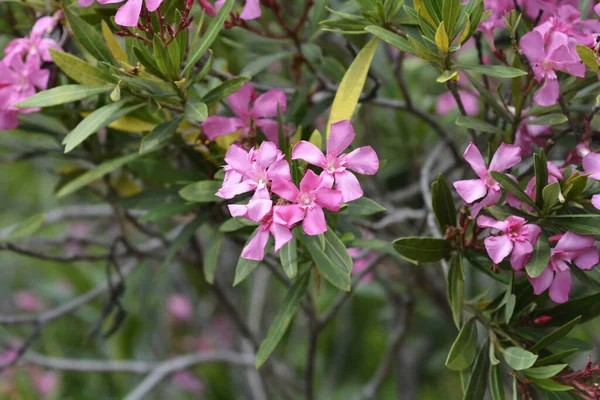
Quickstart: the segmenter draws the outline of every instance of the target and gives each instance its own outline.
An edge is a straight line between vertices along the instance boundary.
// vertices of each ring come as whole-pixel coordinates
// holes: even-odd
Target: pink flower
[[[172,380],[175,385],[184,390],[197,395],[202,395],[206,389],[204,383],[196,375],[189,371],[183,370],[178,372],[173,376]]]
[[[260,0],[246,0],[246,2],[241,14],[240,14],[239,18],[245,20],[250,20],[259,18],[262,14],[260,6]],[[209,16],[214,17],[217,15],[217,11],[221,9],[226,0],[216,0],[214,6],[210,4],[207,0],[198,0],[199,4],[205,11]]]
[[[302,216],[298,219],[294,218],[297,222],[303,219],[303,228],[305,233],[309,235],[318,235],[327,231],[327,227],[323,207],[331,211],[339,211],[343,198],[342,191],[329,189],[323,179],[309,169],[300,183],[300,190],[291,181],[276,177],[273,181],[271,190],[280,197],[295,204],[281,206],[282,212],[289,215]]]
[[[168,298],[167,304],[167,308],[170,315],[179,320],[183,320],[183,321],[191,319],[193,315],[193,306],[188,298],[182,295],[173,295]]]
[[[347,154],[340,154],[353,142],[356,132],[349,121],[345,120],[336,123],[331,126],[331,132],[327,144],[327,152],[326,157],[321,150],[312,143],[305,141],[301,141],[294,146],[292,153],[292,160],[300,159],[324,169],[321,175],[324,185],[331,188],[335,179],[335,186],[342,194],[342,201],[347,202],[361,198],[363,192],[356,176],[347,169],[353,170],[361,174],[373,175],[378,171],[379,161],[375,151],[369,146],[361,147]]]
[[[225,156],[225,161],[227,164],[225,167],[226,173],[224,181],[222,186],[216,194],[218,196],[226,199],[230,199],[240,194],[255,190],[257,193],[255,198],[265,199],[269,198],[267,186],[275,176],[280,176],[284,179],[291,180],[291,176],[289,166],[282,153],[273,142],[263,142],[258,150],[253,149],[247,151],[239,145],[234,144],[228,150]]]
[[[254,235],[243,250],[241,257],[252,260],[260,260],[264,259],[264,250],[271,234],[274,238],[275,242],[274,250],[277,251],[292,239],[291,227],[303,219],[304,215],[301,210],[285,206],[280,206],[272,207],[270,206],[261,208],[263,213],[249,214],[249,218],[257,222],[261,222]]]
[[[569,38],[565,33],[550,31],[545,34],[535,30],[523,36],[520,43],[521,48],[529,60],[536,78],[539,83],[543,83],[543,86],[535,93],[534,98],[535,103],[542,106],[551,106],[557,103],[560,93],[559,83],[557,78],[556,71],[563,71],[575,76],[583,78],[585,75],[585,65],[582,64],[576,52],[572,51],[569,46]]]
[[[45,16],[37,20],[33,27],[30,35],[23,38],[15,39],[8,43],[4,50],[6,57],[4,61],[10,65],[15,57],[22,58],[27,55],[28,62],[30,58],[32,63],[40,65],[42,61],[51,63],[52,59],[48,50],[51,48],[59,50],[61,49],[53,39],[43,37],[49,34],[56,25],[56,17]]]
[[[561,171],[557,166],[550,162],[547,162],[548,176],[548,184],[550,184],[563,180],[563,175]],[[525,189],[525,193],[533,200],[535,200],[536,190],[536,178],[535,176],[530,179]],[[559,196],[563,196],[560,193]]]
[[[50,396],[56,387],[58,383],[58,375],[54,371],[42,372],[36,371],[33,375],[33,383],[38,393],[43,397]]]
[[[14,107],[15,104],[35,94],[36,88],[45,89],[47,85],[49,77],[49,71],[41,69],[37,60],[30,58],[24,63],[20,57],[13,57],[8,64],[0,60],[0,130],[14,129],[18,126],[17,113],[26,113],[38,111],[40,109],[19,109]]]
[[[532,144],[535,144],[541,147],[545,144],[548,136],[552,134],[551,126],[545,125],[527,125],[522,123],[519,127],[516,133],[515,144],[521,148],[521,155],[523,158],[532,154]],[[534,119],[534,117],[530,117],[523,120],[525,121]]]
[[[512,253],[510,260],[513,269],[517,271],[524,268],[534,249],[533,247],[537,241],[542,230],[537,225],[527,224],[526,220],[520,217],[514,216],[507,217],[505,221],[498,221],[486,216],[480,216],[477,220],[478,226],[484,228],[492,228],[498,231],[499,235],[487,237],[484,241],[487,253],[495,264],[501,263],[508,255]]]
[[[38,312],[43,308],[41,300],[36,296],[32,293],[28,291],[18,291],[13,297],[14,302],[16,306],[20,309],[24,311],[31,312]]]
[[[465,90],[459,90],[459,96],[465,108],[466,113],[470,116],[474,116],[478,115],[480,110],[478,97],[477,97],[470,92]],[[458,108],[456,101],[451,93],[447,92],[439,96],[436,102],[436,113],[439,115],[445,115]]]
[[[477,27],[482,32],[486,41],[492,50],[495,50],[494,39],[494,30],[507,27],[504,21],[504,18],[510,11],[514,9],[514,0],[488,0],[484,2],[486,12],[490,12],[490,16]]]
[[[115,17],[115,22],[120,25],[134,27],[138,25],[138,21],[140,16],[144,0],[126,0],[127,3],[120,7]],[[145,0],[146,7],[148,11],[153,12],[157,10],[161,4],[163,0]],[[94,0],[78,0],[78,4],[83,7],[91,6],[94,2]],[[103,4],[121,3],[125,0],[98,0],[98,3]]]
[[[579,6],[580,0],[519,0],[518,2],[522,9],[524,10],[525,14],[533,20],[537,19],[540,12],[543,12],[541,21],[544,21],[550,17],[556,14],[559,6],[560,5],[568,4],[575,7]]]
[[[549,288],[549,294],[551,299],[557,303],[563,303],[567,301],[571,290],[571,277],[568,263],[574,264],[579,268],[583,270],[588,270],[594,267],[599,261],[599,257],[598,252],[594,244],[595,240],[593,236],[583,235],[576,234],[572,232],[568,232],[563,235],[558,235],[550,238],[550,241],[558,241],[556,245],[551,251],[551,258],[549,264],[541,275],[536,278],[528,278],[533,286],[535,295],[539,295]]]
[[[280,89],[272,89],[257,98],[254,88],[248,83],[242,86],[238,91],[227,98],[230,106],[237,117],[233,117],[210,116],[201,125],[204,132],[209,139],[213,140],[220,136],[230,134],[239,130],[243,134],[248,134],[253,128],[253,121],[263,132],[269,141],[278,143],[278,123],[273,119],[268,119],[277,116],[279,104],[282,113],[285,113],[286,105],[286,100],[285,93]],[[251,107],[249,103],[253,103]]]
[[[480,179],[464,180],[454,182],[454,187],[462,199],[469,204],[473,204],[472,211],[472,217],[476,216],[484,206],[490,206],[496,204],[501,196],[501,187],[489,174],[490,171],[504,171],[519,163],[521,159],[520,154],[521,150],[518,146],[502,143],[493,157],[488,169],[485,163],[480,152],[474,144],[471,142],[465,151],[463,156],[473,169]],[[481,199],[480,203],[474,203]]]

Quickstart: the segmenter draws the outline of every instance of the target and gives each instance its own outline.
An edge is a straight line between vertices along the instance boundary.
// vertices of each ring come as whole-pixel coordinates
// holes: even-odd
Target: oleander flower
[[[21,58],[26,57],[32,64],[52,61],[49,51],[50,48],[61,50],[60,46],[52,39],[45,37],[45,35],[49,34],[56,25],[57,21],[61,14],[57,13],[54,17],[46,16],[37,20],[32,29],[30,35],[22,38],[18,38],[13,40],[7,44],[4,50],[6,56],[4,60],[7,64],[11,64],[13,58]]]
[[[344,120],[333,124],[327,144],[326,156],[316,145],[306,141],[301,141],[294,146],[292,153],[292,160],[301,159],[309,163],[323,168],[321,175],[324,185],[331,188],[335,182],[335,188],[341,192],[343,203],[358,199],[364,194],[357,178],[350,170],[363,174],[373,175],[378,171],[379,161],[376,152],[369,146],[361,147],[347,154],[341,154],[352,142],[356,135],[353,127],[349,121]]]
[[[250,20],[259,18],[262,14],[260,6],[260,0],[246,0],[245,4],[239,17],[241,19],[246,20]],[[198,0],[198,2],[208,15],[212,17],[216,16],[218,11],[224,4],[226,0],[219,0],[215,1],[214,6],[207,0]]]
[[[514,216],[507,217],[505,221],[498,221],[492,218],[485,216],[480,216],[477,220],[478,226],[484,228],[492,228],[498,232],[498,234],[486,238],[484,242],[487,253],[495,264],[501,263],[507,256],[511,255],[510,262],[513,269],[517,271],[524,268],[532,253],[539,237],[541,233],[540,227],[532,224],[528,224],[526,220],[520,217]]]
[[[491,176],[489,172],[494,171],[502,172],[512,167],[520,162],[521,158],[520,154],[521,150],[518,146],[502,143],[494,155],[488,168],[485,163],[481,154],[474,144],[471,142],[465,151],[463,156],[473,169],[477,175],[479,179],[463,180],[454,182],[454,187],[462,199],[467,203],[472,205],[472,216],[475,217],[481,210],[485,206],[490,206],[496,204],[499,200],[501,196],[501,186]]]
[[[590,174],[589,177],[596,180],[600,180],[600,154],[596,153],[589,153],[583,158],[582,163],[585,173]],[[600,210],[600,194],[596,194],[592,196],[591,203],[595,208]]]
[[[587,270],[591,269],[598,264],[600,258],[596,247],[594,237],[590,235],[580,235],[569,231],[564,234],[554,236],[550,238],[551,242],[557,241],[556,246],[551,249],[551,256],[549,264],[541,275],[536,278],[528,277],[533,286],[535,295],[539,295],[548,289],[550,297],[555,303],[564,303],[568,300],[572,285],[572,280],[569,267],[569,264],[573,264],[577,267],[583,270]]]
[[[284,92],[280,89],[272,89],[257,97],[256,93],[253,87],[247,83],[242,86],[238,91],[227,98],[228,102],[236,117],[209,116],[201,125],[202,129],[209,139],[213,140],[220,136],[230,134],[240,130],[242,134],[248,134],[253,128],[253,122],[261,129],[269,141],[279,143],[278,125],[277,121],[272,118],[277,116],[279,105],[282,113],[285,113],[286,107],[286,97]]]
[[[133,27],[137,26],[144,1],[148,11],[153,12],[157,10],[163,1],[164,0],[97,0],[99,4],[105,5],[106,4],[121,3],[127,1],[124,5],[120,7],[115,16],[115,22],[120,25],[124,26]],[[83,7],[91,6],[96,0],[78,0],[78,4]]]
[[[330,189],[322,177],[317,175],[309,169],[300,183],[300,188],[298,189],[291,180],[287,180],[278,176],[273,180],[271,188],[272,192],[284,199],[294,204],[284,205],[280,208],[287,214],[297,216],[302,216],[304,232],[309,235],[317,235],[327,231],[327,227],[323,207],[331,211],[339,211],[342,202],[343,196],[341,191]]]

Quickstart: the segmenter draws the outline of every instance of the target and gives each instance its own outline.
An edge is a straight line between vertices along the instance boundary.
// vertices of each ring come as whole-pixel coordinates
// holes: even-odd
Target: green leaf
[[[95,58],[100,61],[111,63],[113,62],[113,58],[110,52],[106,46],[100,33],[95,30],[92,26],[88,24],[82,19],[74,14],[69,7],[63,7],[63,13],[68,21],[75,38],[82,46],[85,49]]]
[[[266,337],[261,343],[256,355],[256,368],[260,368],[274,350],[282,338],[296,313],[305,294],[308,288],[310,280],[310,270],[302,276],[295,280],[293,284],[289,289],[274,320],[269,329]]]
[[[519,347],[509,347],[504,350],[503,355],[506,362],[511,368],[518,371],[522,370],[527,369],[533,366],[538,357],[538,356],[530,352]]]
[[[109,51],[112,55],[117,61],[128,62],[128,58],[125,52],[118,42],[117,38],[115,36],[111,31],[107,23],[103,19],[101,22],[101,27],[102,35],[107,46]]]
[[[35,95],[24,100],[14,105],[17,107],[22,108],[27,108],[48,107],[76,101],[99,94],[111,91],[114,87],[103,87],[80,85],[63,85],[65,86],[60,86],[36,93]]]
[[[534,247],[534,251],[531,256],[530,260],[527,262],[526,267],[527,274],[532,278],[536,278],[540,276],[545,270],[548,266],[550,259],[550,246],[548,240],[546,236],[542,234]]]
[[[214,283],[215,272],[217,267],[222,250],[223,234],[219,232],[213,232],[213,234],[209,241],[209,242],[204,251],[203,258],[203,270],[206,281],[210,284]]]
[[[350,291],[351,287],[350,271],[348,271],[346,266],[334,262],[324,250],[321,241],[323,238],[316,236],[303,235],[301,238],[316,265],[317,268],[323,277],[336,287],[345,291]]]
[[[448,35],[452,38],[457,19],[460,9],[460,0],[445,0],[443,3],[442,19],[445,23]]]
[[[552,211],[557,205],[561,205],[565,201],[564,197],[561,202],[561,187],[560,182],[555,182],[543,188],[542,193],[543,205],[543,209],[546,214]]]
[[[140,153],[147,153],[156,149],[165,142],[169,140],[176,132],[177,129],[185,117],[182,115],[177,115],[170,120],[157,125],[148,135],[143,138],[140,148]]]
[[[197,203],[202,203],[219,202],[223,200],[214,194],[220,189],[222,182],[211,180],[204,180],[187,185],[179,191],[179,195],[185,200]]]
[[[473,317],[466,321],[454,342],[448,355],[445,365],[450,369],[456,371],[462,371],[469,367],[475,358],[477,350],[477,333],[476,318]]]
[[[200,101],[188,101],[185,106],[185,117],[193,120],[199,122],[205,121],[208,116],[208,109],[206,104]]]
[[[588,47],[584,45],[576,45],[576,49],[577,53],[581,59],[582,62],[591,70],[595,73],[600,73],[600,68],[596,60],[596,56],[593,50]]]
[[[105,86],[110,83],[116,83],[116,80],[98,68],[93,66],[77,57],[67,53],[50,48],[49,51],[55,64],[69,77],[79,83],[94,86]]]
[[[413,54],[415,54],[409,44],[407,39],[393,32],[381,27],[373,25],[371,25],[364,28],[367,31],[373,34],[382,40],[393,46],[401,51]]]
[[[356,216],[370,216],[387,210],[382,206],[373,200],[363,196],[356,200],[347,203],[347,207],[340,213],[344,214]]]
[[[527,75],[527,72],[516,68],[504,66],[494,65],[471,65],[455,64],[454,68],[461,71],[468,71],[485,75],[498,78],[504,78],[508,79]]]
[[[86,186],[107,174],[108,174],[139,157],[139,154],[131,154],[104,162],[93,169],[86,172],[72,181],[63,186],[57,193],[57,197],[63,197],[72,193]]]
[[[503,105],[499,103],[491,92],[482,84],[476,79],[467,72],[465,72],[465,75],[469,81],[475,88],[479,93],[482,99],[492,107],[498,116],[512,123],[514,120],[514,116],[507,111]]]
[[[538,360],[535,364],[539,366],[551,364],[563,360],[580,351],[579,349],[573,348],[575,349],[570,349],[558,352]]]
[[[581,320],[581,316],[578,317],[565,324],[536,342],[530,349],[533,352],[543,349],[562,338],[566,336]]]
[[[499,135],[504,135],[504,131],[500,128],[490,124],[480,119],[472,117],[464,116],[459,116],[456,121],[456,125],[469,129],[473,129],[477,131],[492,133]]]
[[[496,356],[495,351],[495,347],[493,342],[491,341],[489,341],[489,354],[490,362],[492,365],[496,366],[501,363],[500,362]]]
[[[600,235],[600,215],[592,214],[583,214],[579,215],[558,215],[548,216],[547,220],[553,224],[565,230],[584,235]]]
[[[436,262],[448,256],[452,250],[449,244],[446,240],[439,238],[415,237],[399,238],[392,243],[397,252],[403,256],[416,261],[423,262]]]
[[[353,261],[346,248],[344,244],[336,234],[334,230],[329,227],[327,231],[323,235],[323,237],[325,244],[324,252],[332,261],[335,265],[342,267],[349,275],[351,273],[353,266]]]
[[[532,120],[525,121],[524,123],[527,125],[558,125],[564,123],[568,121],[568,119],[565,115],[557,113],[553,113],[555,114],[550,114],[542,116]]]
[[[63,140],[62,144],[65,145],[65,154],[71,151],[76,147],[97,131],[107,126],[111,123],[128,114],[144,106],[143,104],[135,105],[123,108],[128,101],[128,98],[119,102],[109,104],[98,109],[93,112],[78,124]]]
[[[504,323],[509,324],[512,317],[513,316],[516,304],[516,296],[515,294],[511,294],[508,298],[506,303],[504,307]]]
[[[524,370],[524,374],[531,379],[544,379],[553,377],[559,373],[569,365],[567,364],[559,364],[557,365],[553,365],[538,367],[531,368]]]
[[[470,376],[463,400],[479,400],[485,398],[488,383],[490,367],[490,363],[488,355],[487,346],[483,346],[479,351],[476,361]]]
[[[290,52],[281,52],[279,53],[266,55],[254,58],[246,64],[244,66],[238,75],[252,77],[258,74],[267,68],[271,65],[281,60],[292,56],[294,54]]]
[[[193,70],[195,64],[200,60],[203,55],[209,48],[215,40],[223,26],[225,21],[229,16],[231,10],[234,4],[234,0],[226,0],[215,17],[208,26],[201,41],[197,50],[190,56],[186,65],[183,71],[183,75],[188,76]]]
[[[439,51],[442,53],[447,53],[450,45],[449,39],[446,30],[444,22],[442,21],[440,25],[439,25],[435,35],[435,42],[437,46]]]
[[[259,225],[252,221],[247,220],[246,218],[240,217],[234,217],[226,221],[221,225],[219,229],[221,232],[228,233],[235,232],[247,227],[255,227]]]
[[[8,229],[3,231],[3,235],[0,235],[0,242],[11,242],[19,240],[28,237],[32,235],[41,228],[45,219],[45,214],[37,214],[28,218],[24,221],[8,228]]]
[[[564,385],[550,379],[532,379],[533,383],[541,388],[555,392],[565,391],[569,391],[574,389],[572,386]]]
[[[329,138],[330,130],[333,123],[343,120],[350,120],[356,107],[366,81],[367,75],[379,41],[376,37],[366,44],[364,48],[360,51],[346,72],[338,88],[332,105],[327,127],[327,132],[326,137]]]
[[[243,281],[257,268],[261,261],[251,260],[240,257],[236,266],[233,286],[235,287]]]
[[[462,324],[464,297],[464,272],[463,268],[462,255],[457,253],[453,257],[449,269],[447,279],[447,286],[446,290],[448,302],[450,306],[455,325],[459,331]]]
[[[533,155],[534,163],[534,168],[536,180],[536,188],[535,201],[539,208],[541,208],[544,206],[543,199],[543,190],[548,184],[548,171],[546,155],[544,150],[542,149],[539,155],[535,154]]]
[[[178,80],[179,76],[178,72],[172,64],[167,49],[161,39],[155,34],[153,41],[153,54],[156,64],[161,72],[163,76],[167,77],[169,80],[174,81]]]
[[[490,389],[492,400],[506,400],[505,394],[502,376],[501,369],[496,365],[492,365],[490,372]]]
[[[224,99],[230,95],[238,91],[245,83],[249,81],[250,77],[240,76],[225,81],[215,88],[210,91],[203,97],[202,101],[209,105],[215,103]]]
[[[279,250],[279,254],[282,266],[285,273],[287,277],[291,280],[295,279],[297,275],[298,271],[297,237],[298,233],[298,228],[294,228],[292,231],[293,235],[291,240]]]
[[[437,82],[441,83],[445,83],[451,80],[458,80],[459,76],[457,71],[454,71],[444,70],[436,79]]]
[[[443,175],[440,173],[437,180],[432,185],[431,191],[432,201],[432,207],[436,216],[440,228],[444,233],[447,226],[456,226],[457,222],[457,215],[456,206],[449,186]]]
[[[347,246],[353,248],[371,249],[381,253],[390,255],[404,261],[417,265],[418,263],[401,255],[396,251],[394,247],[390,242],[378,239],[365,239],[359,238],[354,240]]]
[[[490,171],[490,174],[494,180],[495,180],[506,190],[516,196],[519,200],[523,201],[531,206],[535,209],[539,209],[538,208],[534,201],[521,189],[519,185],[515,182],[507,175],[501,172],[495,171]]]

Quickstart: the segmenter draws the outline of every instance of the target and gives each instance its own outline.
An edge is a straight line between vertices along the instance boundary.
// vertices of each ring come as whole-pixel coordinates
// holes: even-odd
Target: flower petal
[[[514,243],[513,249],[510,260],[511,265],[515,271],[522,270],[525,266],[526,262],[529,260],[532,253],[534,249],[531,243],[527,241],[518,241]]]
[[[554,279],[550,287],[549,293],[550,297],[554,302],[559,303],[564,303],[568,301],[569,296],[572,286],[572,280],[571,275],[569,270],[564,271],[556,271]]]
[[[513,249],[513,244],[510,238],[506,235],[499,236],[491,236],[485,239],[484,242],[487,253],[495,264],[499,264],[510,254]]]
[[[535,92],[534,96],[534,100],[535,104],[546,107],[552,106],[557,104],[560,93],[560,87],[557,79],[555,78],[551,79],[547,78],[544,83],[542,87]]]
[[[597,265],[600,260],[599,256],[598,251],[595,246],[592,246],[582,251],[578,256],[574,258],[573,263],[578,267],[583,270],[589,270],[593,268]]]
[[[230,146],[224,158],[225,162],[234,170],[241,174],[245,174],[251,169],[251,165],[248,156],[248,152],[240,145],[235,144]]]
[[[272,142],[279,146],[279,126],[277,121],[269,119],[259,119],[255,121],[257,126],[261,129],[267,139]]]
[[[575,232],[568,231],[560,238],[555,248],[556,250],[560,250],[568,252],[578,252],[589,247],[594,246],[595,240],[593,236],[589,235],[582,235],[574,233]]]
[[[256,120],[267,117],[276,117],[278,114],[278,105],[281,109],[281,113],[285,115],[286,109],[286,96],[282,89],[274,88],[264,93],[256,99],[252,108],[251,113],[252,118]]]
[[[539,277],[535,278],[528,277],[529,280],[533,287],[535,296],[541,294],[550,287],[554,279],[554,272],[551,268],[547,267],[544,271]]]
[[[510,145],[502,143],[494,155],[490,163],[489,169],[493,171],[504,171],[512,167],[517,164],[521,161],[521,150],[518,146],[514,145]]]
[[[493,228],[498,230],[502,232],[505,232],[507,228],[507,222],[505,221],[499,221],[487,216],[481,215],[483,216],[478,217],[477,219],[477,223],[479,227],[484,228]]]
[[[315,202],[320,206],[335,212],[339,211],[343,198],[342,192],[338,190],[334,190],[324,187],[320,187],[316,192],[316,198]]]
[[[277,159],[278,154],[278,150],[276,145],[272,142],[263,142],[256,153],[256,161],[259,166],[266,169],[268,167]]]
[[[468,162],[479,178],[485,179],[487,175],[487,168],[482,156],[478,148],[472,143],[470,143],[463,154],[463,158]]]
[[[240,19],[246,20],[250,20],[259,18],[262,14],[260,6],[260,0],[246,0],[246,3],[240,15]]]
[[[337,156],[341,153],[351,144],[355,137],[355,131],[350,121],[346,120],[342,120],[331,125],[330,135],[327,144],[327,153]]]
[[[536,31],[533,31],[528,33],[523,36],[520,42],[520,46],[523,52],[527,57],[531,63],[537,63],[542,62],[546,58],[545,49],[544,39],[540,33]]]
[[[276,194],[282,198],[291,202],[296,202],[299,194],[299,191],[295,184],[289,180],[276,176],[273,180],[271,188],[271,191]]]
[[[255,187],[248,179],[238,184],[225,186],[222,186],[215,195],[222,198],[226,199],[230,199],[240,194],[249,192],[255,189]]]
[[[280,178],[288,180],[292,180],[290,169],[288,162],[284,159],[282,160],[276,161],[268,168],[267,172],[267,176],[269,180],[273,180],[275,176],[279,176]]]
[[[148,11],[153,12],[157,10],[163,1],[164,0],[145,0],[146,8],[147,6]]]
[[[593,195],[591,202],[592,204],[595,208],[600,210],[600,194]]]
[[[243,120],[246,121],[250,114],[249,109],[250,103],[256,98],[256,94],[254,89],[252,85],[246,82],[238,91],[227,97],[228,102],[233,112]]]
[[[342,201],[345,203],[355,200],[363,196],[363,191],[360,184],[358,180],[354,174],[347,170],[339,173],[335,173],[335,185],[336,190],[340,191],[342,195]]]
[[[378,171],[379,167],[379,161],[376,153],[371,146],[365,146],[357,149],[346,155],[346,166],[351,169],[361,174],[373,175]]]
[[[295,204],[287,204],[289,205],[277,206],[274,207],[273,221],[275,224],[284,225],[290,228],[297,223],[303,220],[306,213],[304,209],[299,206]]]
[[[231,204],[227,206],[229,207],[228,208],[232,217],[246,217],[248,210],[247,205]]]
[[[303,178],[300,183],[300,192],[310,192],[315,190],[322,185],[322,179],[311,170],[307,170]]]
[[[137,26],[142,7],[143,0],[128,0],[118,11],[115,16],[115,22],[119,25],[124,26],[133,27]]]
[[[273,223],[271,226],[270,231],[273,236],[275,240],[274,251],[276,252],[293,238],[292,234],[289,228],[283,225]]]
[[[487,193],[487,187],[484,181],[480,179],[475,179],[473,180],[463,180],[454,182],[453,185],[456,190],[461,198],[467,203],[472,203],[484,197]]]
[[[217,137],[225,135],[230,134],[244,128],[243,122],[238,118],[225,117],[217,116],[210,116],[200,125],[204,133],[211,141],[216,139]]]
[[[314,208],[306,210],[306,215],[303,222],[303,228],[306,234],[311,236],[316,235],[323,233],[327,231],[327,226],[323,210],[319,207],[314,207]]]
[[[269,231],[262,230],[260,226],[254,235],[243,250],[241,256],[246,259],[259,261],[264,259],[264,250],[270,236]]]
[[[294,147],[292,151],[292,160],[302,159],[310,164],[325,168],[326,162],[325,156],[321,150],[315,145],[309,142],[305,141],[299,141]]]
[[[585,173],[590,174],[590,177],[597,180],[600,180],[600,154],[596,153],[589,153],[584,159],[583,157],[582,163]]]
[[[261,199],[252,200],[247,204],[248,219],[253,220],[251,221],[259,222],[271,211],[273,202],[271,200]]]

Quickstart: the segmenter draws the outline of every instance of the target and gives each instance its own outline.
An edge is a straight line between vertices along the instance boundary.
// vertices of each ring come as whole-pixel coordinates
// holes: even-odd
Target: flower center
[[[30,86],[29,81],[29,80],[26,76],[20,75],[14,82],[14,86],[17,91],[22,91],[24,90]]]
[[[297,203],[304,209],[309,208],[309,209],[313,207],[314,206],[315,196],[313,193],[309,192],[302,192],[298,197]]]
[[[328,154],[327,157],[325,170],[329,173],[332,174],[338,172],[343,172],[345,169],[345,155],[335,156],[331,154]]]
[[[249,174],[250,178],[256,183],[257,187],[257,188],[261,189],[265,187],[267,185],[268,181],[266,170],[262,168],[255,164],[254,164]]]

